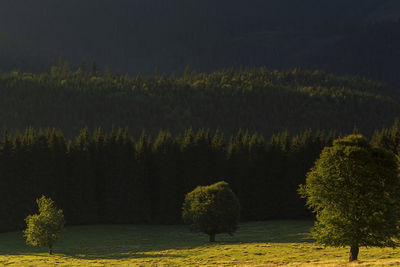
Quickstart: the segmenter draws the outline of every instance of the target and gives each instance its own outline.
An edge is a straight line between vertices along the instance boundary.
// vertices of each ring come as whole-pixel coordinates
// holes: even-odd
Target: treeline
[[[400,123],[398,119],[396,119],[393,125],[389,128],[384,128],[380,130],[375,131],[371,141],[373,145],[384,148],[385,149],[397,155],[400,155]]]
[[[143,132],[136,141],[124,128],[105,133],[99,129],[91,133],[84,128],[77,137],[69,141],[58,131],[49,129],[37,131],[30,127],[23,133],[3,134],[0,149],[0,211],[2,215],[0,221],[0,231],[11,230],[23,227],[25,217],[34,211],[34,200],[43,194],[53,198],[63,210],[68,224],[125,223],[157,223],[168,224],[181,222],[181,208],[185,194],[199,185],[205,185],[224,180],[230,183],[240,200],[242,207],[242,220],[257,220],[291,218],[301,218],[310,215],[296,193],[298,185],[304,181],[304,176],[323,147],[331,143],[336,135],[332,133],[306,131],[300,135],[292,136],[287,132],[279,133],[266,142],[260,134],[240,131],[230,137],[225,137],[222,133],[205,130],[194,131],[190,128],[181,134],[173,135],[165,131],[160,131],[158,135],[153,137]]]
[[[189,125],[196,129],[208,128],[213,131],[220,129],[227,135],[234,133],[240,128],[259,133],[269,138],[274,133],[288,130],[294,133],[299,133],[308,129],[335,129],[342,132],[350,132],[356,126],[362,132],[368,135],[372,135],[372,129],[389,126],[400,113],[400,107],[397,94],[382,85],[357,77],[340,77],[317,71],[308,71],[296,69],[285,71],[272,71],[265,68],[234,70],[223,70],[207,74],[195,72],[187,68],[181,77],[167,76],[155,71],[155,75],[146,77],[141,75],[131,77],[116,73],[109,69],[101,73],[95,63],[83,63],[77,70],[71,70],[68,61],[61,57],[58,65],[39,75],[18,72],[0,73],[0,126],[11,131],[23,129],[28,125],[37,128],[55,127],[62,130],[67,137],[75,136],[85,126],[94,129],[99,126],[108,131],[115,125],[128,126],[134,136],[140,136],[140,129],[145,129],[154,136],[161,129],[169,129],[174,135],[183,132]]]
[[[23,228],[25,216],[34,212],[34,200],[44,194],[54,199],[63,210],[68,224],[125,223],[154,223],[169,224],[181,222],[181,207],[185,195],[199,185],[207,185],[222,180],[228,181],[239,198],[242,206],[241,220],[257,220],[299,218],[310,216],[297,192],[298,185],[304,182],[306,172],[310,169],[323,148],[331,143],[339,134],[332,132],[314,131],[308,130],[301,134],[292,136],[286,131],[272,136],[269,140],[265,140],[262,135],[241,130],[229,137],[217,131],[187,129],[184,133],[173,135],[167,131],[160,131],[155,137],[142,132],[140,138],[134,139],[126,129],[116,129],[107,133],[98,129],[91,134],[86,127],[73,139],[67,140],[60,131],[52,129],[35,131],[32,127],[23,132],[11,135],[6,132],[2,135],[0,147],[0,211],[2,215],[0,221],[0,231]],[[389,148],[394,144],[397,149],[400,138],[400,128],[397,121],[392,128],[376,132],[372,139],[374,144]]]

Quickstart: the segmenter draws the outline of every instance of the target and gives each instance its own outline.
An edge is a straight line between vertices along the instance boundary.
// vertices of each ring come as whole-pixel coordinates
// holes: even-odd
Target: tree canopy
[[[182,215],[185,223],[190,225],[191,230],[198,231],[208,234],[210,238],[210,242],[215,242],[215,234],[225,233],[232,234],[236,231],[239,219],[240,209],[239,201],[236,196],[230,188],[228,183],[223,181],[207,186],[198,186],[191,192],[186,195],[182,210]]]
[[[49,198],[43,196],[36,200],[37,206],[38,204],[39,214],[30,215],[25,219],[27,226],[26,230],[24,231],[24,235],[26,238],[26,244],[33,246],[47,246],[49,249],[49,254],[53,254],[53,247],[61,235],[64,227],[64,216],[62,210],[57,209],[54,204],[54,201]]]
[[[333,146],[325,147],[315,165],[307,175],[306,184],[300,187],[300,194],[307,199],[307,205],[315,211],[317,220],[312,231],[313,235],[319,243],[330,246],[350,246],[350,261],[357,260],[359,248],[363,246],[394,247],[398,245],[397,239],[399,235],[400,203],[400,184],[398,159],[391,152],[371,146],[365,138],[359,135],[351,135],[334,141]]]

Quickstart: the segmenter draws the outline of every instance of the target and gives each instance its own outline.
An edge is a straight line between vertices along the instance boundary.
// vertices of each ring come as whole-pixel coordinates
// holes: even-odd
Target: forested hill
[[[53,64],[59,54],[64,54],[75,65],[84,60],[97,60],[99,65],[108,66],[122,73],[133,75],[138,73],[151,74],[156,66],[164,73],[181,73],[187,64],[201,72],[209,72],[224,68],[244,66],[249,67],[267,66],[272,69],[287,69],[291,68],[320,69],[330,73],[358,75],[399,87],[400,77],[397,64],[400,60],[400,23],[400,5],[398,0],[248,0],[168,0],[88,0],[84,1],[78,0],[2,0],[0,6],[0,68],[4,71],[16,70],[38,72]]]
[[[58,67],[52,67],[49,73],[36,74],[13,72],[0,74],[0,124],[2,128],[13,131],[30,126],[37,127],[54,127],[60,129],[68,136],[75,136],[81,128],[88,126],[90,130],[99,127],[109,130],[113,127],[128,127],[131,134],[138,136],[143,129],[150,133],[157,133],[161,129],[167,129],[174,133],[182,132],[189,127],[219,130],[229,135],[241,128],[258,132],[268,137],[274,133],[286,130],[296,133],[309,129],[333,130],[344,133],[350,133],[356,126],[363,134],[370,135],[374,129],[390,125],[396,117],[400,117],[400,105],[396,93],[381,85],[362,78],[336,76],[317,71],[312,72],[295,69],[290,71],[271,71],[265,68],[252,69],[239,71],[225,70],[207,74],[194,72],[187,68],[182,77],[168,76],[157,73],[148,77],[138,75],[134,77],[122,76],[109,70],[100,76],[95,65],[88,67],[84,65],[76,71],[71,71],[66,60],[61,58]]]

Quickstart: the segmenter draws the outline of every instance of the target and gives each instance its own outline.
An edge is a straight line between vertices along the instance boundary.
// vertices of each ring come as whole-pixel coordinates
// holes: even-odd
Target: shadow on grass
[[[257,222],[241,224],[236,234],[231,236],[225,234],[217,235],[217,242],[213,243],[208,242],[208,236],[201,233],[191,233],[186,226],[180,225],[167,226],[153,225],[110,225],[78,226],[68,227],[64,236],[55,247],[56,255],[80,259],[95,260],[101,259],[154,258],[181,257],[168,250],[186,250],[201,247],[207,248],[222,245],[229,245],[259,243],[309,243],[314,241],[308,231],[312,225],[312,221],[270,221],[268,222]],[[7,235],[0,235],[0,249],[2,255],[17,255],[44,256],[47,248],[29,248],[25,246],[21,235],[13,236],[13,232]]]
[[[67,258],[71,258],[83,260],[111,260],[130,259],[134,259],[155,258],[179,258],[184,257],[183,255],[169,254],[156,254],[150,253],[146,254],[141,252],[130,252],[128,253],[122,253],[100,254],[102,255],[96,254],[60,254],[61,255],[67,257]]]
[[[134,251],[124,252],[106,253],[86,254],[78,253],[80,254],[68,253],[63,253],[61,250],[59,254],[57,251],[54,255],[50,255],[46,253],[20,253],[2,254],[2,256],[25,256],[42,258],[43,257],[55,257],[59,256],[69,258],[84,260],[108,260],[129,259],[133,259],[156,258],[179,258],[184,256],[174,254],[162,253],[157,254],[153,253],[133,252]]]

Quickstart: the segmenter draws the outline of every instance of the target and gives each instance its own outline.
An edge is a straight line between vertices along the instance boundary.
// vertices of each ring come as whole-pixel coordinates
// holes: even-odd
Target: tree
[[[24,231],[24,235],[26,238],[26,244],[33,246],[47,246],[49,249],[49,254],[52,255],[53,253],[53,247],[57,240],[59,239],[64,228],[64,218],[63,211],[55,207],[54,201],[49,198],[42,196],[41,198],[36,200],[39,210],[39,214],[29,215],[25,220],[28,228]]]
[[[186,195],[184,203],[182,216],[185,223],[190,224],[191,231],[199,231],[208,234],[210,242],[215,242],[215,234],[224,233],[232,234],[236,231],[239,217],[240,209],[239,201],[227,182],[222,181],[212,185],[206,186],[198,186],[191,192]]]
[[[350,261],[357,260],[360,246],[395,247],[399,244],[395,239],[399,237],[400,201],[400,182],[398,168],[398,161],[394,154],[380,148],[372,147],[365,138],[359,135],[351,135],[344,138],[335,140],[332,146],[324,149],[307,176],[305,185],[301,185],[299,191],[303,198],[307,198],[307,204],[316,214],[317,221],[311,232],[318,243],[330,246],[339,247],[350,246]]]

